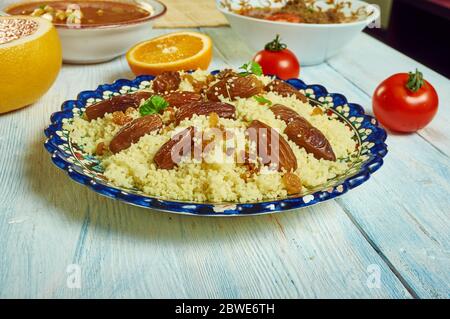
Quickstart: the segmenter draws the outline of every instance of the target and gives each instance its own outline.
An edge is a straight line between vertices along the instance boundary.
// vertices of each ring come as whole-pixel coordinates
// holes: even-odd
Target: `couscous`
[[[68,130],[72,142],[85,152],[98,157],[104,170],[104,175],[110,182],[119,187],[139,190],[151,196],[183,201],[208,202],[249,202],[281,198],[302,193],[321,185],[343,173],[349,168],[348,159],[355,150],[354,131],[337,119],[329,116],[323,108],[311,105],[306,98],[293,88],[266,76],[250,74],[238,74],[227,69],[214,76],[199,70],[190,74],[182,72],[169,72],[156,78],[149,88],[124,98],[118,97],[112,101],[106,101],[87,107],[86,111],[64,125],[64,129]],[[256,129],[256,139],[248,132],[252,128]],[[262,148],[268,146],[263,155]]]

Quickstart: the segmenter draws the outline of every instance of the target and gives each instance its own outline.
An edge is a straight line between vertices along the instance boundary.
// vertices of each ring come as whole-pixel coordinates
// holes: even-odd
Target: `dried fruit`
[[[157,167],[161,169],[172,169],[178,164],[182,157],[186,156],[192,152],[193,147],[194,127],[189,127],[184,130],[173,136],[169,141],[162,145],[154,157],[154,161]]]
[[[117,124],[122,126],[131,121],[132,121],[132,118],[126,115],[124,112],[120,111],[117,111],[112,114],[112,119],[113,123]]]
[[[175,115],[176,122],[177,126],[183,119],[190,118],[195,114],[200,115],[208,115],[214,111],[219,117],[226,118],[230,118],[235,119],[235,108],[232,104],[217,102],[192,102],[194,103],[187,104],[182,107],[178,109]]]
[[[134,113],[135,109],[135,108],[130,107],[126,109],[125,113],[126,115],[130,115]]]
[[[274,104],[270,109],[274,114],[276,118],[278,118],[287,123],[288,123],[297,118],[301,116],[297,113],[297,112],[290,108],[280,104]]]
[[[113,138],[110,143],[109,147],[112,153],[115,154],[121,151],[130,147],[134,143],[138,142],[141,137],[153,131],[157,130],[161,128],[163,124],[160,116],[156,115],[148,115],[134,120],[123,127]]]
[[[269,109],[274,113],[274,115],[284,121],[287,125],[287,126],[284,132],[290,140],[294,142],[299,146],[305,149],[308,153],[312,153],[316,159],[320,159],[322,158],[327,160],[334,161],[336,160],[335,155],[329,142],[320,130],[311,125],[308,121],[292,109],[277,103]]]
[[[314,116],[319,115],[323,115],[324,113],[324,111],[319,107],[315,107],[312,112],[311,115]]]
[[[297,160],[291,148],[285,139],[279,135],[277,131],[269,126],[257,120],[253,120],[250,124],[248,131],[250,141],[257,145],[257,156],[262,159],[262,164],[272,166],[279,171],[284,170],[287,172],[295,171],[297,168]]]
[[[125,111],[131,107],[136,108],[140,106],[141,101],[150,98],[152,93],[144,91],[140,91],[135,93],[123,95],[115,96],[109,99],[101,101],[86,108],[85,112],[86,116],[89,121],[99,118],[103,117],[107,113],[113,113],[119,111]]]
[[[155,77],[153,81],[153,85],[152,87],[155,92],[160,93],[166,93],[177,90],[178,89],[181,82],[181,78],[179,73],[175,71],[166,71]]]
[[[265,90],[271,92],[275,92],[284,97],[295,95],[297,99],[298,99],[303,102],[307,102],[307,100],[306,96],[301,93],[294,87],[287,83],[283,81],[279,80],[276,79],[269,83],[265,88]]]
[[[104,154],[105,150],[105,143],[103,142],[101,142],[97,144],[95,154],[99,156],[102,156]]]
[[[243,163],[244,167],[246,167],[247,171],[239,176],[246,181],[259,171],[256,160],[256,156],[252,156],[252,158],[250,158],[251,155],[246,151],[242,150],[238,156],[238,163]]]
[[[175,114],[176,112],[174,108],[172,107],[167,107],[165,110],[165,112],[168,112],[169,116],[169,118],[166,124],[169,125],[171,123],[175,122]],[[169,127],[164,128],[170,130],[170,127]]]
[[[188,73],[183,75],[183,78],[187,80],[192,86],[195,93],[202,93],[206,90],[208,86],[215,78],[213,75],[209,74],[207,76],[205,80],[203,81],[199,81],[195,79],[194,78],[191,74]]]
[[[259,94],[263,91],[263,84],[256,76],[252,75],[246,75],[248,76],[240,77],[242,76],[224,78],[209,88],[206,94],[209,101],[220,101],[219,97],[222,96],[234,100],[238,97],[243,98],[247,98]]]
[[[329,142],[326,138],[321,131],[311,125],[308,121],[301,117],[294,120],[288,124],[284,132],[288,137],[288,138],[299,146],[304,148],[308,153],[312,153],[316,159],[323,159],[331,161],[335,161],[336,159],[335,155]]]
[[[211,112],[209,115],[209,123],[210,127],[214,128],[218,126],[219,122],[219,117],[217,113],[215,112]]]
[[[169,93],[163,96],[167,102],[168,102],[171,107],[179,107],[185,104],[188,104],[194,102],[201,101],[203,97],[199,94],[194,92],[183,91],[181,92],[175,92]]]
[[[289,172],[285,174],[284,174],[282,179],[285,187],[287,191],[288,195],[298,194],[300,193],[302,188],[302,184],[300,178],[295,173],[291,173]]]

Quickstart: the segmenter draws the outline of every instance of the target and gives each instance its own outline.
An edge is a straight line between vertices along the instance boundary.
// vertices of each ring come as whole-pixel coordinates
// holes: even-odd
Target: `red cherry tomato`
[[[376,89],[373,96],[373,111],[378,120],[386,127],[394,131],[403,132],[414,132],[424,127],[431,122],[437,111],[438,107],[438,96],[435,90],[431,84],[425,80],[420,72],[416,70],[416,72],[407,74],[403,73],[396,74],[383,81]]]
[[[284,80],[292,78],[298,78],[300,71],[300,65],[298,60],[294,53],[288,49],[287,49],[286,45],[279,42],[279,36],[277,35],[276,39],[266,45],[264,50],[258,52],[253,59],[255,61],[261,65],[264,74],[269,75],[275,75]]]

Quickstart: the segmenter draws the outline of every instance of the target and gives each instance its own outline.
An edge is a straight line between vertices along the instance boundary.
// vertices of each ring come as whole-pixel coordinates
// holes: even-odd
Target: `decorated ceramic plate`
[[[289,142],[298,158],[299,174],[304,185],[298,193],[292,194],[281,186],[274,190],[265,190],[264,187],[274,187],[278,181],[283,182],[285,177],[277,173],[265,176],[255,181],[258,177],[245,177],[245,181],[238,187],[242,193],[231,194],[239,200],[201,200],[202,197],[174,199],[172,195],[165,195],[164,191],[174,194],[177,187],[182,189],[179,196],[183,196],[189,186],[176,184],[184,181],[176,182],[167,190],[163,190],[163,185],[168,185],[167,181],[159,181],[161,169],[153,164],[145,164],[152,160],[144,159],[151,152],[152,144],[158,137],[154,134],[139,140],[142,145],[134,146],[127,145],[130,149],[111,155],[107,160],[93,151],[89,143],[80,142],[83,134],[89,134],[89,127],[80,134],[71,129],[77,122],[84,120],[86,108],[101,101],[111,99],[112,97],[149,89],[155,76],[140,76],[133,80],[120,79],[111,84],[100,85],[95,91],[82,91],[75,100],[63,102],[61,110],[51,115],[51,123],[45,130],[46,139],[45,147],[51,155],[53,163],[68,174],[72,179],[102,195],[134,205],[155,210],[184,214],[217,216],[248,215],[279,212],[305,207],[335,198],[347,192],[368,180],[371,175],[383,165],[383,158],[387,153],[386,132],[380,128],[376,119],[365,114],[361,106],[348,102],[343,94],[329,93],[322,85],[308,85],[299,79],[291,79],[286,82],[307,97],[307,104],[313,115],[316,113],[330,121],[339,122],[337,126],[345,127],[344,135],[351,138],[348,143],[351,147],[346,156],[338,156],[341,148],[334,150],[337,152],[333,163],[316,159],[316,154],[307,154],[304,149]],[[120,167],[124,157],[145,148],[149,149],[137,157],[144,157],[143,163],[149,167],[139,187],[129,182],[142,177],[118,176],[131,167],[134,162],[128,165],[126,169]],[[311,172],[302,170],[302,165],[312,163],[326,167],[326,171],[335,172],[319,182],[311,181]],[[270,95],[254,98],[264,107],[270,98],[277,99],[276,95]],[[212,186],[226,188],[230,174],[226,173],[220,177],[224,184]],[[195,196],[219,196],[220,192],[213,192],[209,194],[205,185],[205,191]],[[328,132],[331,145],[338,143],[339,138]],[[165,180],[181,172],[164,172]],[[221,118],[219,122],[226,126],[230,123]],[[192,180],[192,176],[186,176],[185,180]],[[280,97],[282,102],[291,102]],[[246,110],[237,110],[240,115]],[[203,118],[199,117],[196,121],[201,122]],[[324,176],[319,171],[317,176]],[[273,196],[268,198],[260,196]]]

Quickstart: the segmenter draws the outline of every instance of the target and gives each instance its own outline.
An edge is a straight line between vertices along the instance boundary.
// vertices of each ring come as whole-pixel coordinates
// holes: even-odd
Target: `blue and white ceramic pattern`
[[[298,79],[293,79],[286,81],[297,88],[309,98],[311,103],[320,106],[331,116],[339,119],[355,131],[355,137],[358,147],[347,161],[351,164],[346,173],[335,178],[323,185],[302,195],[273,200],[250,203],[207,203],[183,202],[151,197],[138,190],[121,188],[113,185],[102,175],[103,169],[96,158],[83,152],[78,146],[72,144],[68,132],[63,129],[63,123],[72,119],[75,113],[83,113],[86,107],[96,102],[114,95],[123,94],[148,87],[154,76],[140,76],[133,80],[120,79],[111,84],[100,85],[95,91],[84,91],[79,94],[76,100],[70,100],[63,103],[61,111],[53,113],[51,117],[51,123],[45,130],[46,139],[45,147],[51,155],[52,160],[56,166],[66,171],[69,176],[77,182],[87,186],[99,194],[135,205],[156,210],[185,214],[218,216],[247,215],[279,212],[308,206],[332,199],[343,194],[368,180],[371,174],[380,168],[383,163],[383,157],[387,154],[386,137],[386,132],[380,128],[376,119],[366,114],[361,106],[348,102],[344,95],[329,92],[321,85],[308,85]]]

